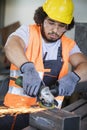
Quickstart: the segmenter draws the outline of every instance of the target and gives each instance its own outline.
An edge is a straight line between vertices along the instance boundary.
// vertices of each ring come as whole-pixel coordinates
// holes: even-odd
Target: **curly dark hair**
[[[35,11],[34,18],[33,18],[35,22],[37,25],[41,25],[44,21],[44,20],[47,16],[47,15],[44,11],[42,7],[40,7],[36,10]]]
[[[43,23],[45,18],[48,16],[44,11],[42,7],[43,6],[39,7],[39,8],[35,10],[34,17],[33,18],[36,24],[39,26]],[[66,30],[69,30],[73,28],[75,23],[74,21],[74,17],[71,22],[68,26],[68,29]]]

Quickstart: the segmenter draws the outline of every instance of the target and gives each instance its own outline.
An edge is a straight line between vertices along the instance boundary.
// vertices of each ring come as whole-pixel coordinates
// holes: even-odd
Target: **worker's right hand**
[[[29,96],[36,97],[37,96],[41,86],[41,82],[42,83],[40,78],[39,75],[39,74],[36,70],[33,63],[31,62],[27,62],[23,64],[20,69],[23,74],[23,88],[25,93]]]

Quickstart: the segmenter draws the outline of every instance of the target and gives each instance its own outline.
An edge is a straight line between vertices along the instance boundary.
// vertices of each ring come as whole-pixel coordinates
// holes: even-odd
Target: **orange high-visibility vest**
[[[50,71],[50,69],[44,69],[42,54],[42,45],[41,36],[40,27],[36,25],[30,25],[29,28],[29,42],[28,47],[26,51],[26,55],[29,60],[29,61],[33,62],[37,71],[42,73]],[[4,100],[4,104],[9,107],[19,107],[23,106],[28,107],[35,104],[36,102],[36,98],[33,98],[23,94],[23,89],[19,86],[16,85],[14,81],[10,80],[8,93],[6,95]],[[62,50],[63,62],[64,62],[61,70],[59,75],[59,79],[61,78],[68,73],[68,67],[69,53],[73,47],[74,47],[75,43],[74,41],[68,38],[64,35],[63,35],[61,39],[62,43]],[[12,64],[11,63],[10,71],[11,75],[9,76],[14,77],[18,77],[20,75],[20,71],[17,67]],[[59,99],[59,104],[61,107],[61,104],[64,98],[64,96],[58,96],[57,99]]]

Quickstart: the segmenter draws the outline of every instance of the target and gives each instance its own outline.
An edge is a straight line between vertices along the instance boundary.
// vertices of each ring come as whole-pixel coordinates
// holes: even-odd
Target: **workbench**
[[[29,126],[22,130],[87,130],[87,100],[85,99],[79,99],[79,100],[67,106],[60,110],[55,109],[53,110],[48,110],[44,112],[39,112],[32,114],[30,114],[30,126]]]

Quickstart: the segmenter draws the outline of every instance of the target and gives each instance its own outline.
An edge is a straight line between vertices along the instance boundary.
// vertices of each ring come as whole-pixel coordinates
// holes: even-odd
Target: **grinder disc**
[[[39,104],[39,106],[45,108],[50,109],[52,109],[56,106],[54,104],[50,103],[48,103],[40,101]]]

